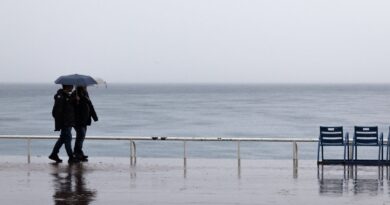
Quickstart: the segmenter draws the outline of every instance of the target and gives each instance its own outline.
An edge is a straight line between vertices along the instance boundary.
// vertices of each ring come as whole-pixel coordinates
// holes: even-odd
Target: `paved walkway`
[[[354,170],[338,166],[326,166],[318,170],[314,161],[299,161],[298,178],[293,178],[292,161],[276,160],[243,160],[240,173],[237,167],[236,160],[222,159],[187,159],[187,169],[183,169],[183,161],[179,159],[138,159],[136,167],[130,167],[128,158],[93,158],[87,163],[70,166],[66,163],[57,165],[51,164],[44,157],[32,158],[32,164],[25,164],[25,157],[16,157],[0,156],[0,186],[1,204],[111,204],[206,204],[331,204],[390,204],[390,185],[386,168],[370,167],[358,167]]]

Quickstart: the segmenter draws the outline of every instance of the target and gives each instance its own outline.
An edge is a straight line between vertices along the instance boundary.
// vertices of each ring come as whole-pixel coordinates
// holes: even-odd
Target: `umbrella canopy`
[[[71,75],[67,75],[61,76],[54,82],[57,84],[69,85],[82,86],[87,86],[91,85],[98,84],[98,83],[95,79],[90,76],[85,75],[73,74]]]

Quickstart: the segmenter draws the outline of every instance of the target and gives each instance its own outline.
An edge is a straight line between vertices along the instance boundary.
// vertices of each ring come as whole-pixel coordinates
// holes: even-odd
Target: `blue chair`
[[[323,162],[324,160],[324,146],[343,146],[344,148],[344,154],[343,158],[344,162],[348,159],[349,159],[349,148],[348,144],[349,140],[349,136],[348,131],[345,135],[345,139],[343,136],[344,136],[343,131],[343,127],[339,126],[340,127],[325,127],[321,126],[320,128],[320,132],[318,146],[317,159],[317,163],[319,163],[320,161],[320,151],[321,153],[321,162]],[[325,159],[328,160],[335,160],[333,159]],[[348,154],[348,158],[346,157]]]
[[[378,148],[378,161],[383,160],[383,134],[382,132],[379,138],[378,126],[370,127],[355,126],[354,130],[354,134],[352,146],[353,146],[352,153],[353,158],[354,156],[354,160],[357,160],[357,147],[360,146],[377,146]]]

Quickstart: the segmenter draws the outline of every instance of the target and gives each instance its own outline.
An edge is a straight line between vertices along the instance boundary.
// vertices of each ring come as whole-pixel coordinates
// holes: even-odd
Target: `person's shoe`
[[[83,154],[75,154],[75,156],[74,154],[75,158],[79,159],[81,161],[88,161],[88,156],[87,156]]]
[[[63,160],[59,158],[58,155],[54,154],[51,154],[48,158],[56,162],[57,163],[61,163],[62,161]]]
[[[69,158],[68,162],[69,164],[76,163],[80,163],[80,160],[76,158]]]
[[[84,158],[78,159],[83,162],[88,162],[88,158],[82,157]]]
[[[86,162],[88,161],[88,156],[84,155],[83,154],[80,158],[81,161]]]

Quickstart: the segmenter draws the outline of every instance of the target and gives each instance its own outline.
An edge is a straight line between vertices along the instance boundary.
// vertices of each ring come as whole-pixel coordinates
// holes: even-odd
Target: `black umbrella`
[[[55,81],[56,84],[70,85],[81,86],[87,86],[91,85],[98,84],[98,83],[95,79],[90,76],[85,75],[73,74],[71,75],[67,75],[61,76],[56,80]]]

